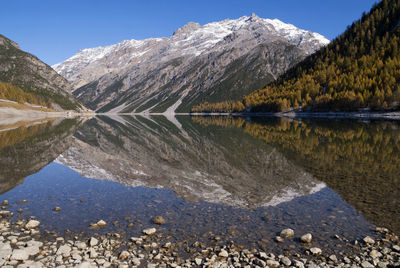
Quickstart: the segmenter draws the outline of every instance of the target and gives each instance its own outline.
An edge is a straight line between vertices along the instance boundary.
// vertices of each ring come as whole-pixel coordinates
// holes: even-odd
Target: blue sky
[[[113,44],[123,40],[170,36],[174,30],[191,21],[198,22],[204,24],[229,18],[233,19],[254,13],[263,18],[278,19],[304,29],[320,33],[330,39],[334,38],[345,30],[347,26],[360,17],[363,11],[367,12],[376,0],[330,0],[326,1],[316,0],[201,0],[197,1],[189,0],[148,0],[144,1],[124,0],[1,0],[0,33],[17,42],[22,49],[35,55],[48,64],[54,64],[62,61],[73,55],[80,49]]]

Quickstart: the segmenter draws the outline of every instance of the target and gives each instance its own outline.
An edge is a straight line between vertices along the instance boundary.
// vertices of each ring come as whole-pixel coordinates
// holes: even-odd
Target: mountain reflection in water
[[[46,218],[48,228],[60,230],[69,229],[79,231],[100,218],[109,222],[117,220],[122,223],[125,216],[134,217],[142,222],[130,230],[121,226],[129,235],[151,225],[150,217],[163,214],[167,220],[165,231],[177,234],[200,236],[208,232],[230,231],[226,238],[247,243],[274,236],[282,227],[292,227],[301,232],[314,232],[316,241],[325,241],[334,234],[341,234],[352,239],[368,234],[372,227],[363,217],[372,223],[389,228],[399,234],[399,165],[400,135],[397,122],[361,122],[353,120],[294,120],[274,118],[208,117],[179,116],[171,118],[160,116],[99,116],[84,122],[71,119],[36,123],[32,125],[0,130],[0,177],[2,198],[14,202],[23,199],[31,200],[23,208],[39,218]],[[64,209],[55,215],[51,209],[59,205]],[[113,227],[109,225],[104,231],[111,231]],[[88,200],[84,205],[79,199]]]

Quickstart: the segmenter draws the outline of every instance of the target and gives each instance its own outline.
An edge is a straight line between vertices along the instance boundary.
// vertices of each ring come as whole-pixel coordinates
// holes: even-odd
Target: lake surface
[[[327,120],[292,120],[280,118],[204,117],[177,116],[168,118],[160,116],[99,116],[89,120],[72,119],[44,121],[0,127],[0,200],[8,200],[15,219],[35,217],[41,220],[41,229],[88,236],[94,233],[117,232],[127,237],[138,236],[144,228],[155,227],[184,247],[197,241],[211,245],[233,241],[248,248],[295,251],[299,248],[297,239],[280,245],[273,240],[283,228],[294,228],[297,237],[309,231],[314,235],[313,244],[337,252],[349,250],[345,242],[331,238],[337,235],[350,241],[372,234],[375,226],[383,226],[400,235],[400,123],[387,121]],[[105,229],[91,230],[89,225],[102,219],[108,223]],[[160,226],[152,225],[151,218],[158,215],[163,216],[168,223]],[[63,209],[58,212],[52,211],[57,205]]]

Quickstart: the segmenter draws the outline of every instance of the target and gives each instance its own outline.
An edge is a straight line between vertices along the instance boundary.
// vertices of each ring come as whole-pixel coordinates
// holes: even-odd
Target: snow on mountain
[[[299,46],[305,40],[314,40],[320,45],[327,45],[330,41],[318,33],[312,32],[297,28],[294,25],[285,23],[277,19],[262,19],[253,14],[252,16],[243,16],[236,20],[228,19],[218,22],[209,23],[202,26],[197,23],[191,22],[180,28],[169,38],[151,38],[143,40],[126,40],[114,45],[83,49],[76,54],[65,61],[52,66],[57,72],[73,82],[77,73],[91,64],[103,60],[108,60],[120,51],[130,52],[124,53],[118,56],[116,66],[122,68],[130,64],[136,59],[140,58],[142,60],[135,63],[139,63],[153,56],[157,53],[161,55],[167,56],[174,53],[179,53],[182,55],[190,54],[194,56],[198,56],[212,48],[226,37],[242,29],[248,29],[258,24],[270,30],[272,36],[280,36]],[[111,72],[114,69],[110,67],[103,73]],[[153,48],[156,53],[150,53]],[[159,49],[160,44],[163,48]]]
[[[191,22],[178,29],[169,37],[140,40],[127,40],[113,45],[82,50],[64,62],[52,66],[55,70],[70,81],[74,89],[74,95],[89,108],[100,112],[147,113],[165,113],[188,112],[192,106],[204,101],[219,101],[238,98],[271,82],[289,68],[330,41],[319,34],[304,30],[277,20],[263,19],[253,14],[233,20],[228,19],[203,25]]]

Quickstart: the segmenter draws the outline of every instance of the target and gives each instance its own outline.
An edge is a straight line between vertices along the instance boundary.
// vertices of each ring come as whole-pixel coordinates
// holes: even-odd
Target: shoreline
[[[298,118],[321,118],[344,119],[377,119],[396,120],[400,120],[400,112],[274,112],[268,113],[188,113],[189,115],[202,116],[225,116],[229,115],[232,116],[269,117],[275,117]]]
[[[109,116],[122,116],[126,115],[131,116],[139,115],[142,116],[161,115],[169,117],[172,116],[186,115],[191,116],[230,116],[253,117],[271,117],[300,118],[315,118],[338,119],[364,119],[368,120],[372,119],[385,120],[400,120],[400,111],[390,112],[371,112],[367,111],[357,112],[292,112],[294,111],[285,112],[249,113],[251,112],[235,113],[170,113],[114,113],[106,112],[104,113],[88,112],[64,111],[60,112],[51,112],[32,110],[22,110],[10,107],[0,107],[0,124],[5,124],[3,121],[7,122],[7,120],[13,120],[12,123],[19,121],[27,121],[47,118],[64,117],[68,118],[80,116],[86,117],[102,115]]]
[[[19,219],[13,220],[13,213],[6,210],[8,202],[4,201],[2,210],[0,214],[2,218],[0,225],[0,265],[8,265],[22,267],[146,267],[283,267],[287,266],[298,267],[358,267],[398,267],[400,263],[400,254],[399,237],[391,233],[385,228],[376,228],[376,237],[366,237],[358,241],[348,241],[349,247],[354,248],[353,252],[343,252],[343,254],[331,255],[318,248],[311,240],[299,238],[306,241],[298,241],[298,247],[304,248],[303,254],[282,252],[278,255],[255,249],[247,249],[234,244],[209,246],[197,242],[192,245],[186,245],[184,254],[179,248],[178,242],[170,242],[171,238],[165,236],[157,230],[158,225],[152,228],[143,229],[142,235],[128,239],[118,233],[108,233],[104,235],[94,235],[90,237],[83,237],[73,233],[66,235],[60,235],[50,231],[40,232],[40,222],[32,217],[28,220]],[[284,243],[288,240],[298,240],[298,234],[290,233],[294,230],[284,229],[276,239],[278,243]],[[100,220],[96,225],[101,229]],[[346,238],[333,237],[338,240]]]
[[[0,107],[0,125],[9,125],[14,124],[18,122],[25,121],[29,122],[32,121],[50,119],[58,118],[62,117],[67,118],[71,118],[79,116],[85,117],[95,115],[90,113],[81,113],[68,111],[58,112],[50,112],[31,110],[21,110],[9,107]]]

